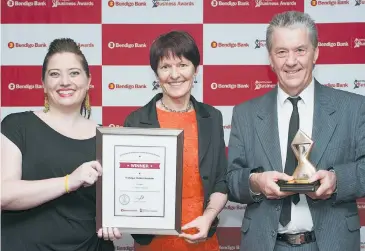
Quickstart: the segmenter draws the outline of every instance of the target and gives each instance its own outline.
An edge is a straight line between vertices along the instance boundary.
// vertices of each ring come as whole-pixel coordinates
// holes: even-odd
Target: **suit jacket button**
[[[280,211],[281,207],[278,205],[274,208],[278,211]]]
[[[272,231],[272,236],[275,237],[276,235],[276,233],[273,229]]]

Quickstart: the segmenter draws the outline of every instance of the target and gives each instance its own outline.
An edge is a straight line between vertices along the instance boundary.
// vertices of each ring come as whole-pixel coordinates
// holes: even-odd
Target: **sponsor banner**
[[[365,198],[362,198],[357,200],[357,205],[359,213],[360,221],[361,226],[365,226]],[[364,240],[365,242],[365,239]]]
[[[91,0],[28,0],[1,0],[1,23],[6,24],[28,24],[32,23],[35,24],[70,23],[74,24],[79,23],[87,24],[88,23],[101,23],[101,4],[100,0],[97,1]]]
[[[105,127],[123,127],[124,122],[127,116],[132,112],[136,110],[141,107],[135,107],[131,106],[125,107],[116,106],[114,107],[103,107],[102,110],[103,117],[102,118],[102,125]]]
[[[113,24],[117,23],[122,24],[161,24],[166,23],[170,24],[177,23],[203,23],[203,1],[189,0],[102,0],[102,22],[105,24],[111,23]]]
[[[20,107],[2,107],[1,110],[1,120],[3,120],[8,114],[21,112],[28,111],[40,111],[44,109],[44,107],[42,106],[24,106]],[[92,106],[91,114],[90,118],[100,125],[102,124],[102,107],[98,106]]]
[[[204,65],[269,65],[265,34],[267,25],[259,24],[250,24],[246,25],[234,24],[204,24],[203,30],[204,44],[203,46],[204,50]]]
[[[271,20],[272,16],[278,13],[291,10],[304,11],[304,1],[290,0],[220,0],[205,0],[204,3],[204,23],[262,23],[260,24],[267,23]]]
[[[319,42],[319,57],[317,63],[320,64],[365,64],[365,23],[341,23],[339,24],[318,24]],[[335,31],[342,31],[340,32],[333,32]]]
[[[365,0],[309,0],[304,2],[304,8],[305,12],[309,14],[318,23],[335,23],[358,22],[365,22]]]
[[[149,102],[157,93],[162,91],[152,69],[148,66],[103,66],[103,88],[102,92],[103,100],[103,106],[143,106]],[[202,87],[203,89],[202,80],[203,68],[202,65],[199,69],[192,91],[192,94],[197,100],[202,101],[203,92]]]
[[[102,125],[102,118],[103,116],[102,111],[102,107],[100,106],[92,106],[91,110],[91,114],[90,119],[94,120],[100,126]]]
[[[339,65],[316,65],[313,75],[321,84],[338,89],[362,95],[365,95],[365,64],[347,65],[343,65],[337,64]]]
[[[246,207],[246,205],[244,204],[236,203],[228,201],[220,215],[219,227],[241,227],[242,222],[244,215]]]
[[[221,111],[223,118],[223,122],[224,138],[226,146],[228,146],[230,133],[231,129],[231,122],[232,118],[233,106],[216,106],[214,107],[220,111]]]
[[[360,241],[361,239],[360,246],[360,250],[363,251],[365,250],[365,228],[363,227],[361,227],[360,230]]]
[[[72,25],[56,24],[7,24],[2,26],[2,34],[1,57],[2,65],[42,65],[50,43],[57,38],[73,38],[79,45],[90,65],[101,65],[101,24],[76,24]]]
[[[19,106],[42,106],[44,103],[44,88],[41,80],[42,74],[42,66],[2,66],[1,68],[2,74],[1,79],[2,85],[1,83],[2,100],[1,105],[10,107]],[[90,71],[92,78],[90,89],[90,103],[94,106],[101,106],[101,66],[90,66]]]
[[[204,87],[203,91],[204,95],[204,102],[211,105],[218,106],[233,106],[245,101],[261,96],[274,88],[277,82],[276,77],[269,66],[204,66]]]
[[[241,227],[218,227],[217,230],[217,235],[220,248],[220,251],[239,251],[240,249],[241,235]]]
[[[32,106],[14,107],[4,107],[2,104],[1,111],[1,120],[2,120],[8,115],[12,113],[15,113],[29,111],[38,111],[43,110],[44,107],[42,106]]]
[[[134,251],[134,240],[130,234],[127,234],[123,233],[121,238],[115,241],[114,240],[115,251]]]
[[[157,25],[149,24],[142,25],[136,24],[122,25],[124,24],[104,24],[103,27],[102,41],[103,45],[102,47],[103,51],[103,65],[150,65],[149,58],[149,54],[150,46],[155,39],[160,35],[173,30],[183,30],[189,32],[195,39],[200,51],[201,59],[203,59],[202,54],[203,54],[202,45],[202,33],[203,25],[191,25],[187,24],[181,25],[167,25],[161,24]]]

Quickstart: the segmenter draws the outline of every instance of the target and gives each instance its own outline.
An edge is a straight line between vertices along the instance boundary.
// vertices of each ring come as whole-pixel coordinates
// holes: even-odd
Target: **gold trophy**
[[[298,131],[291,144],[291,147],[298,161],[298,164],[293,174],[294,179],[289,181],[279,181],[278,184],[280,186],[280,190],[283,191],[293,192],[300,193],[312,192],[316,191],[320,184],[318,180],[312,183],[309,182],[310,177],[318,170],[313,165],[308,159],[314,143],[303,131],[299,130]]]

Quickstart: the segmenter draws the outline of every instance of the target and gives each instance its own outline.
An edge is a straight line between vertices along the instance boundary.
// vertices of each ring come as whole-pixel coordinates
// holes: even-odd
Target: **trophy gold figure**
[[[309,180],[310,178],[317,170],[309,160],[309,156],[313,146],[313,140],[309,137],[302,131],[299,129],[291,144],[291,147],[298,161],[298,164],[292,176],[295,179],[288,181],[281,181],[278,183],[281,191],[295,192],[299,193],[314,192],[320,186],[319,181],[314,182],[310,183]]]

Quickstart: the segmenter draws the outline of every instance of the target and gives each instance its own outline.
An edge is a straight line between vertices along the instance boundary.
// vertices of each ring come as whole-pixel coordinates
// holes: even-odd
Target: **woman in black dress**
[[[45,107],[43,111],[28,111],[11,114],[5,117],[1,123],[2,156],[1,161],[1,225],[1,251],[114,251],[113,240],[121,237],[116,229],[96,230],[95,217],[96,213],[95,182],[101,176],[102,168],[96,160],[95,146],[96,142],[95,136],[97,124],[89,119],[91,111],[88,92],[91,80],[88,64],[83,54],[75,42],[70,39],[56,39],[51,43],[43,64],[42,75],[45,97]]]

